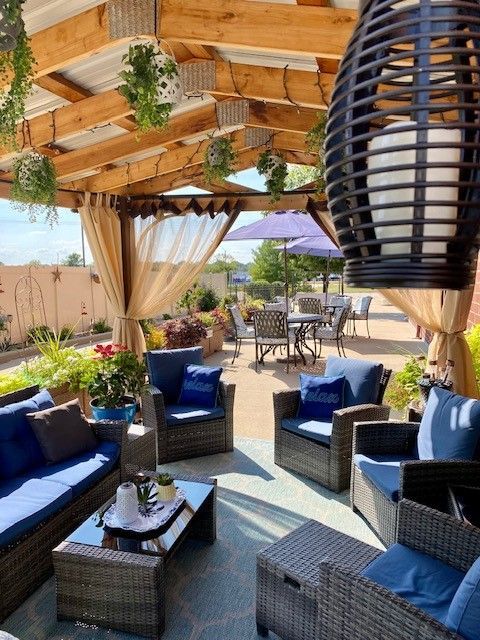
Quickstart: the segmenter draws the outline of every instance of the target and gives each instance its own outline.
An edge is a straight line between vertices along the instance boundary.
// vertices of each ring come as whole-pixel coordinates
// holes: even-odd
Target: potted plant
[[[160,50],[158,46],[153,44],[139,44],[130,47],[128,53],[124,55],[122,60],[128,67],[119,73],[120,78],[126,82],[119,87],[119,91],[135,110],[135,119],[141,132],[145,132],[151,129],[163,129],[167,124],[173,107],[181,101],[183,93],[178,67],[174,59]]]
[[[163,473],[165,474],[160,474],[156,477],[156,481],[158,486],[157,496],[159,501],[166,502],[170,501],[175,499],[176,493],[176,488],[172,476],[167,473]]]
[[[45,212],[47,221],[51,226],[59,221],[56,206],[57,183],[55,167],[51,159],[34,151],[19,158],[14,162],[13,169],[14,174],[11,192],[12,199],[17,202],[19,208],[27,210],[31,222],[36,221],[38,214]]]
[[[285,189],[286,180],[288,173],[287,163],[281,154],[266,150],[259,157],[257,164],[257,170],[259,174],[264,176],[266,181],[266,186],[271,196],[271,202],[275,202],[279,200]]]
[[[209,184],[215,181],[224,182],[228,177],[234,173],[234,164],[238,155],[233,148],[232,141],[228,138],[219,137],[211,142],[206,151],[203,169],[205,180]]]
[[[98,345],[94,348],[100,365],[98,370],[88,385],[88,390],[92,398],[90,404],[93,416],[97,420],[125,420],[130,424],[134,419],[137,407],[137,399],[145,382],[145,365],[139,361],[135,354],[122,345],[109,344],[105,346]]]
[[[165,333],[166,349],[178,349],[192,347],[201,344],[202,339],[207,338],[207,332],[200,320],[194,317],[187,316],[166,321],[162,325],[162,329]]]
[[[325,192],[325,170],[324,149],[326,134],[327,116],[327,112],[319,112],[317,115],[317,121],[310,130],[306,133],[306,146],[308,151],[317,155],[318,159],[315,169],[315,180],[318,192]]]

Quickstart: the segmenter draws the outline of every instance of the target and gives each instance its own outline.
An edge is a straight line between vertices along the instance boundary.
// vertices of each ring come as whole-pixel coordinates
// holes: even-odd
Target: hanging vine
[[[119,73],[119,77],[126,83],[119,87],[119,91],[135,110],[135,119],[141,132],[146,132],[151,129],[162,129],[166,127],[173,107],[180,102],[183,94],[178,67],[174,59],[161,51],[157,45],[151,44],[140,44],[130,47],[128,53],[123,56],[122,61],[127,67]]]
[[[47,222],[52,226],[58,222],[58,214],[56,206],[56,200],[57,184],[55,166],[50,158],[37,152],[33,151],[15,160],[13,167],[14,175],[11,192],[11,196],[17,208],[28,213],[30,221],[35,222],[39,214],[45,213]]]
[[[259,174],[264,176],[266,181],[266,186],[271,196],[271,202],[277,202],[285,190],[288,172],[287,163],[281,154],[268,150],[260,154],[257,164],[257,170]]]
[[[325,190],[326,185],[325,178],[325,167],[324,150],[326,135],[327,112],[319,112],[317,115],[317,121],[307,133],[305,138],[307,150],[311,153],[317,155],[317,161],[315,175],[315,180],[317,187],[317,191],[322,194]]]
[[[2,84],[11,86],[0,94],[0,142],[14,148],[18,148],[16,138],[17,122],[23,119],[25,115],[25,104],[32,87],[34,59],[26,32],[22,16],[22,5],[25,0],[5,0],[2,7],[0,25],[0,77]]]
[[[209,184],[217,180],[223,182],[229,176],[235,172],[234,165],[237,158],[237,153],[233,148],[232,141],[228,138],[221,137],[212,141],[205,152],[205,157],[203,165],[203,170],[205,179]]]

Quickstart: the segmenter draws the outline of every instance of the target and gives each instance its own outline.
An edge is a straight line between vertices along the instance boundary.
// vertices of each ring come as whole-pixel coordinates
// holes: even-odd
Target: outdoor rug
[[[187,539],[169,564],[167,580],[167,616],[163,640],[256,640],[255,611],[255,576],[257,552],[312,518],[380,548],[378,540],[362,520],[349,509],[347,493],[337,496],[313,482],[275,466],[273,462],[273,443],[258,440],[236,439],[234,452],[163,465],[162,470],[213,476],[218,479],[218,537],[213,546]],[[2,625],[2,629],[23,640],[134,640],[137,636],[75,623],[56,622],[54,582],[51,578]]]

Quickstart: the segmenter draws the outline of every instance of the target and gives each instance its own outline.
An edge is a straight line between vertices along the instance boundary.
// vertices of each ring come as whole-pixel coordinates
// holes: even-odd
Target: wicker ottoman
[[[317,589],[319,585],[319,568],[321,562],[330,561],[360,571],[376,557],[381,551],[312,520],[300,527],[257,555],[257,585],[256,618],[258,635],[267,636],[270,630],[286,640],[314,640],[319,637],[317,610]]]

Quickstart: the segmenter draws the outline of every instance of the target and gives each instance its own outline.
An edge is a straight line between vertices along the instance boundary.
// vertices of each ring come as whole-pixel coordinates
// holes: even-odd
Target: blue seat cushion
[[[326,376],[345,376],[344,397],[344,406],[349,407],[363,404],[376,403],[378,398],[380,382],[383,371],[383,364],[365,360],[360,360],[349,358],[342,358],[334,356],[328,356],[325,371]]]
[[[397,502],[399,497],[400,473],[400,465],[402,461],[415,460],[415,456],[397,455],[370,455],[356,454],[354,457],[354,464],[390,501]]]
[[[417,438],[418,455],[421,460],[438,459],[453,459],[472,460],[479,440],[480,432],[480,401],[464,397],[441,388],[433,387],[430,392],[426,407],[421,421]]]
[[[180,426],[183,424],[202,422],[223,418],[226,416],[223,408],[218,406],[207,408],[203,408],[195,406],[177,405],[170,405],[165,407],[166,421],[168,426]]]
[[[46,463],[41,449],[27,418],[27,414],[48,409],[54,407],[54,402],[48,391],[43,390],[26,400],[10,404],[0,408],[0,479],[8,479],[22,474],[30,469]]]
[[[478,640],[480,629],[480,558],[477,558],[466,574],[453,599],[450,606],[445,624],[448,628],[467,640]]]
[[[315,376],[304,374],[300,374],[300,400],[298,410],[297,417],[323,421],[332,421],[333,411],[343,408],[344,385],[345,381],[344,376],[329,377]]]
[[[165,404],[174,404],[178,402],[182,382],[184,373],[184,368],[186,364],[190,364],[203,365],[203,351],[202,347],[191,347],[193,348],[166,350],[147,351],[146,358],[150,383],[156,387],[163,393]]]
[[[330,446],[331,435],[332,431],[332,422],[301,418],[286,418],[282,420],[281,427],[286,430],[297,435],[311,439],[326,445]]]
[[[397,543],[392,546],[363,570],[362,575],[408,601],[444,624],[447,618],[448,611],[453,598],[465,574],[430,556]]]
[[[117,443],[108,441],[101,441],[95,449],[55,464],[45,465],[31,472],[31,476],[47,481],[58,483],[72,489],[73,497],[77,497],[107,475],[114,467],[120,455],[120,448]]]
[[[211,408],[216,406],[220,379],[223,367],[213,367],[188,364],[184,366],[184,373],[182,381],[180,394],[178,400],[178,405],[196,406],[204,408]]]
[[[67,505],[72,499],[72,489],[64,484],[37,479],[28,479],[19,485],[14,490],[0,498],[0,548],[13,542]]]

